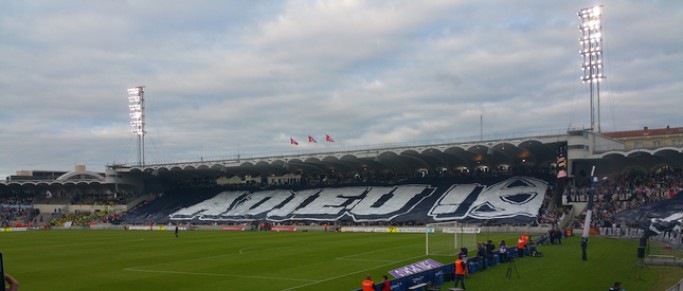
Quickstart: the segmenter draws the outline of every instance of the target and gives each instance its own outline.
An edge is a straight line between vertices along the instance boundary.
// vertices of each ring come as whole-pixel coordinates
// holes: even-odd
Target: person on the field
[[[499,245],[499,252],[500,262],[503,263],[507,261],[507,248],[506,244],[504,240],[502,240]]]
[[[492,265],[495,263],[494,260],[493,256],[496,248],[494,242],[493,244],[492,240],[487,240],[487,242],[485,246],[487,253],[486,251],[487,263],[488,265]]]
[[[586,237],[582,237],[581,243],[582,255],[582,260],[586,261],[587,259],[587,255],[586,251],[587,247],[587,242],[588,238]]]
[[[530,237],[529,240],[529,252],[530,256],[540,257],[544,254],[538,251],[536,242]]]
[[[362,290],[365,291],[374,291],[374,283],[372,280],[370,275],[368,274],[366,277],[366,279],[362,281]]]
[[[524,239],[521,235],[518,239],[517,244],[518,257],[520,257],[520,258],[524,256],[524,245],[525,247]]]
[[[609,291],[626,291],[623,287],[622,289],[621,282],[618,281],[614,283],[613,287],[611,287],[610,286]]]
[[[459,281],[461,284],[461,288],[466,290],[465,285],[465,277],[467,273],[467,268],[466,264],[463,260],[463,259],[459,257],[455,262],[455,280],[454,287],[457,288]]]
[[[487,267],[487,252],[486,247],[484,243],[477,243],[477,262],[481,270],[485,270]]]
[[[175,237],[178,238],[179,236],[179,228],[177,223],[175,226]]]
[[[4,276],[4,280],[3,284],[4,286],[6,281],[7,286],[5,289],[5,291],[18,291],[19,289],[19,282],[10,275],[9,274],[5,274]]]
[[[387,276],[385,275],[383,275],[383,280],[382,291],[391,291],[391,286]]]
[[[460,254],[459,252],[458,257],[463,258],[463,259],[466,263],[468,256],[468,249],[466,247],[462,247],[460,250]]]

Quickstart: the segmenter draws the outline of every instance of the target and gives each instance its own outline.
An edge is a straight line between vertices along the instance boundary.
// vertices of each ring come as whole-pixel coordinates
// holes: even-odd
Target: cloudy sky
[[[606,82],[602,84],[602,131],[627,130],[648,127],[683,126],[683,1],[476,1],[193,1],[136,1],[1,1],[0,9],[0,178],[24,169],[71,170],[77,164],[85,164],[89,170],[103,171],[107,164],[137,162],[136,139],[130,129],[126,88],[146,85],[146,162],[189,160],[204,158],[290,153],[394,143],[479,139],[481,115],[486,138],[590,127],[588,87],[580,82],[578,9],[604,3],[603,25]],[[326,133],[334,138],[335,143],[324,143]],[[308,134],[318,140],[318,144],[307,143]],[[289,145],[290,136],[300,142],[299,146]]]

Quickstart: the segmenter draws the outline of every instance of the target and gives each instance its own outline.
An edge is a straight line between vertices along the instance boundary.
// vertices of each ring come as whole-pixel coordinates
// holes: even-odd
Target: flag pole
[[[480,141],[483,141],[483,114],[480,114]]]
[[[589,232],[591,221],[592,212],[594,196],[596,191],[596,188],[597,178],[594,176],[595,166],[592,166],[591,175],[592,182],[591,186],[591,190],[589,192],[587,208],[583,231],[582,233],[582,237],[587,239],[589,236]]]

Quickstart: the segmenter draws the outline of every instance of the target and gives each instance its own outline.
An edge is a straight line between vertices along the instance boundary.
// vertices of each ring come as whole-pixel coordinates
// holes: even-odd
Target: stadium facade
[[[642,148],[627,150],[622,141],[588,130],[570,130],[563,133],[539,135],[512,138],[446,143],[361,147],[348,150],[329,150],[287,155],[251,157],[238,156],[233,159],[212,160],[136,165],[107,165],[104,175],[79,168],[55,178],[50,176],[33,179],[11,177],[0,184],[0,193],[25,193],[31,195],[58,195],[64,193],[127,193],[132,197],[127,204],[106,209],[124,212],[154,197],[148,196],[180,189],[216,187],[227,189],[244,187],[292,189],[296,185],[340,185],[342,181],[370,186],[375,181],[391,182],[396,185],[404,184],[418,178],[470,175],[495,175],[508,172],[523,176],[548,175],[547,183],[554,183],[554,177],[569,178],[556,180],[581,185],[589,184],[593,167],[595,176],[604,177],[620,173],[636,167],[650,171],[659,167],[668,166],[679,168],[683,165],[683,147],[667,146],[649,149]],[[354,209],[344,204],[344,215],[361,217],[366,221],[391,219],[406,209],[398,206],[415,205],[409,199],[400,202],[393,214],[377,218],[362,211],[360,206]],[[455,216],[455,210],[450,214],[434,209],[446,206],[437,201],[427,205],[425,212],[435,220],[463,218]],[[288,216],[274,217],[263,215],[244,216],[235,210],[217,218],[231,220],[260,219],[296,219]],[[178,208],[164,219],[205,219],[212,216],[193,215]],[[341,212],[307,216],[308,219],[332,220],[340,217]],[[472,204],[472,212],[479,205],[481,214],[497,207],[484,200],[480,205]],[[205,197],[192,191],[187,191],[182,195],[193,196],[199,202],[215,196]],[[43,212],[52,210],[55,204],[45,205],[33,205]],[[556,203],[561,203],[560,190],[553,194]],[[489,187],[504,182],[502,178],[485,185]],[[388,201],[369,200],[364,203],[384,203]],[[65,211],[73,211],[81,208],[65,207]],[[413,197],[419,197],[422,191],[415,191]],[[257,193],[267,198],[272,199],[268,194]]]

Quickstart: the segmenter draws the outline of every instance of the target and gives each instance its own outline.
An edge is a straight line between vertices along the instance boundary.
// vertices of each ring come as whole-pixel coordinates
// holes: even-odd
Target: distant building
[[[18,170],[15,175],[8,176],[6,179],[8,181],[15,181],[36,180],[54,180],[59,177],[69,172],[67,171],[59,171],[37,170]]]
[[[625,150],[640,149],[653,149],[670,146],[677,147],[683,147],[683,127],[677,127],[673,128],[669,126],[665,128],[652,129],[645,127],[641,130],[620,131],[612,132],[602,132],[603,135],[624,143]]]
[[[62,171],[40,170],[20,170],[15,173],[17,174],[6,177],[6,182],[36,181],[51,181],[72,179],[73,180],[81,180],[104,179],[104,173],[99,173],[87,171],[85,165],[76,165],[73,171]]]

